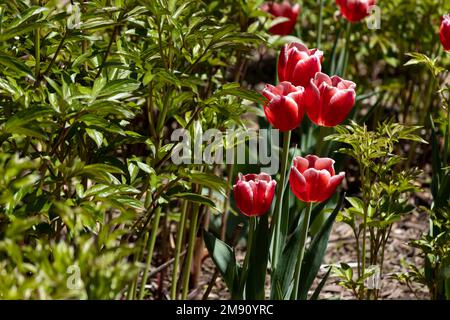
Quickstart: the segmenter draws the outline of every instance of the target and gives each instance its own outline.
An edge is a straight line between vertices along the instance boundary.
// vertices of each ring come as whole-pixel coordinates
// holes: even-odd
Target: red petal
[[[315,169],[320,170],[326,170],[331,174],[329,175],[333,176],[335,175],[335,171],[333,166],[335,162],[333,159],[327,158],[318,158],[315,163],[314,166]]]
[[[308,85],[311,79],[313,79],[317,72],[321,72],[321,65],[319,57],[314,55],[308,58],[300,60],[296,65],[292,73],[292,83],[296,86],[302,86],[304,87]]]
[[[356,94],[354,90],[339,90],[332,98],[328,106],[323,115],[324,125],[331,127],[335,126],[343,122],[348,116],[355,103]]]
[[[306,159],[300,156],[298,156],[294,158],[293,162],[294,166],[299,172],[300,173],[302,173],[309,168],[309,161]]]
[[[339,174],[332,177],[331,178],[327,187],[326,186],[325,196],[326,196],[324,200],[325,200],[332,196],[336,189],[342,182],[345,176],[345,174],[344,172],[340,172]]]
[[[308,116],[313,123],[317,123],[320,113],[321,115],[320,105],[321,107],[320,100],[320,93],[313,79],[311,79],[309,85],[305,87],[304,98],[304,106]]]
[[[235,201],[237,206],[242,213],[246,215],[251,215],[253,210],[253,192],[251,187],[249,183],[247,182],[243,182],[239,181],[233,188]]]
[[[303,175],[298,171],[296,167],[292,167],[290,171],[290,173],[289,180],[291,189],[295,196],[300,199],[300,200],[305,202],[309,202],[309,199],[307,193],[307,188],[306,181]]]
[[[288,46],[287,44],[283,46],[280,53],[278,61],[278,78],[279,82],[282,82],[286,80],[286,78],[285,76],[288,58]]]

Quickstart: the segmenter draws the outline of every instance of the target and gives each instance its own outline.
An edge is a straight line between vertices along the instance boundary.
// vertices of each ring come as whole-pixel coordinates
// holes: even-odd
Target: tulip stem
[[[239,292],[241,293],[241,296],[243,296],[244,286],[246,282],[248,273],[248,266],[251,254],[253,243],[255,224],[256,226],[256,217],[250,217],[249,220],[248,234],[247,241],[247,245],[245,258],[243,266],[242,276],[240,280],[240,288]]]
[[[321,45],[321,41],[323,26],[323,12],[324,0],[320,0],[319,13],[319,18],[317,32],[317,39],[316,48],[320,50]]]
[[[447,163],[449,155],[450,134],[450,133],[450,96],[447,105],[447,130],[446,128],[447,133],[445,139],[444,158],[444,163]]]
[[[282,205],[285,183],[286,174],[288,162],[289,154],[289,150],[291,135],[291,131],[287,131],[289,132],[284,132],[283,139],[283,147],[281,168],[280,177],[280,182],[277,186],[277,197],[273,216],[273,220],[270,229],[270,235],[272,239],[273,244],[272,251],[272,261],[271,259],[272,270],[275,268],[277,263],[279,250],[279,240],[281,229],[281,219]]]
[[[349,59],[350,44],[350,40],[352,24],[349,20],[347,23],[346,34],[345,42],[345,46],[344,51],[345,49],[344,59],[344,63],[341,72],[342,77],[345,77],[347,72],[348,65]]]
[[[298,295],[300,279],[301,271],[305,250],[310,220],[312,209],[312,203],[308,203],[306,210],[306,214],[304,217],[300,232],[300,242],[298,259],[296,264],[294,278],[294,284],[293,299],[296,300],[298,299]]]

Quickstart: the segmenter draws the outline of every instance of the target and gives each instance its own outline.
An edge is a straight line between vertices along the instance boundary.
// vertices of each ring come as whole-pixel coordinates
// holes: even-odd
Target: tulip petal
[[[309,164],[308,163],[308,168],[314,168],[315,166],[316,161],[320,158],[319,157],[315,155],[307,155],[305,158],[308,160]]]
[[[355,103],[356,94],[354,90],[339,90],[332,98],[326,111],[324,115],[324,125],[331,127],[335,126],[343,122],[348,116]]]
[[[252,214],[253,210],[253,191],[249,183],[247,182],[243,182],[239,181],[233,188],[235,201],[237,206],[242,213],[248,216]]]
[[[258,175],[257,174],[257,179],[260,180],[268,182],[272,181],[272,179],[270,175],[266,173],[263,172]]]
[[[342,182],[345,176],[345,174],[344,172],[340,172],[339,174],[332,177],[331,178],[327,187],[326,188],[324,193],[326,196],[325,200],[332,196],[336,189]]]
[[[331,174],[329,175],[333,176],[335,175],[335,171],[333,166],[335,162],[333,159],[327,158],[318,158],[315,162],[314,167],[315,169],[320,170],[326,170]]]
[[[330,173],[326,170],[318,170],[311,168],[302,173],[305,178],[307,186],[307,190],[308,194],[307,195],[309,202],[316,202],[323,201],[324,193],[327,189],[330,179]]]
[[[320,106],[320,93],[313,79],[311,79],[309,85],[305,87],[305,91],[303,96],[304,98],[304,105],[306,112],[308,116],[313,122],[317,123],[317,118],[318,120],[320,113],[321,115]]]
[[[268,183],[266,181],[258,180],[254,183],[254,191],[255,189],[254,198],[254,206],[252,214],[255,215],[260,215],[264,213],[264,209],[266,205],[265,202],[266,201],[265,194],[268,187]]]
[[[285,81],[286,79],[285,75],[288,58],[288,46],[287,44],[283,46],[280,53],[278,61],[278,80],[281,82]]]
[[[307,186],[306,181],[303,175],[298,171],[296,167],[292,167],[290,171],[289,182],[291,189],[295,196],[301,200],[302,201],[306,202],[308,201],[307,196]]]
[[[264,110],[267,118],[270,123],[276,128],[283,132],[291,130],[297,127],[302,120],[299,116],[299,112],[297,103],[290,97],[281,96],[275,98],[269,103],[265,105]]]
[[[293,161],[294,166],[301,174],[306,170],[309,168],[309,161],[306,159],[300,156],[297,156]]]
[[[313,55],[307,58],[303,58],[302,60],[298,61],[291,73],[287,72],[291,75],[291,82],[296,86],[302,86],[304,87],[308,85],[310,79],[314,78],[315,74],[321,70],[321,65],[319,57],[315,55]]]

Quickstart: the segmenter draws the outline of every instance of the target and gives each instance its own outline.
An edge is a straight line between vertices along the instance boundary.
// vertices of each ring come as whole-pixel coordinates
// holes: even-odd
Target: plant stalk
[[[270,234],[272,241],[273,245],[272,250],[272,259],[271,264],[273,269],[276,267],[278,259],[279,249],[280,244],[279,241],[281,230],[281,219],[282,205],[285,183],[286,174],[288,163],[289,154],[289,150],[291,135],[291,131],[283,133],[283,144],[282,159],[280,177],[280,182],[277,186],[277,197],[274,212],[273,219],[270,230]]]
[[[317,35],[316,48],[319,49],[320,49],[321,45],[321,41],[323,26],[323,11],[324,1],[326,0],[320,0],[319,9],[319,18],[317,30]]]
[[[248,273],[248,266],[252,250],[253,249],[254,231],[256,223],[256,217],[250,217],[249,220],[248,236],[247,241],[247,246],[245,258],[243,266],[242,276],[240,280],[239,292],[243,295],[244,287],[247,279]]]
[[[154,248],[158,231],[160,218],[161,214],[161,208],[162,207],[158,206],[155,211],[155,215],[153,224],[149,241],[148,251],[146,259],[146,265],[141,283],[141,285],[139,295],[139,300],[142,300],[144,296],[145,292],[145,287],[148,277],[148,273],[151,266],[151,262],[153,255]]]
[[[300,247],[299,254],[295,269],[294,278],[294,284],[293,299],[296,300],[298,299],[298,293],[300,281],[301,271],[305,250],[310,220],[311,216],[312,208],[312,203],[308,203],[302,227],[300,231]]]
[[[173,270],[172,282],[171,293],[171,299],[173,300],[177,299],[178,293],[177,287],[178,279],[178,273],[180,258],[181,249],[183,242],[184,234],[186,223],[186,218],[188,205],[188,201],[184,201],[181,212],[181,219],[178,226],[175,251]]]
[[[193,205],[192,217],[190,223],[190,230],[189,237],[188,250],[186,258],[185,268],[183,276],[182,285],[182,300],[185,300],[187,298],[189,287],[190,269],[192,261],[196,239],[197,228],[199,213],[200,209],[198,203]]]

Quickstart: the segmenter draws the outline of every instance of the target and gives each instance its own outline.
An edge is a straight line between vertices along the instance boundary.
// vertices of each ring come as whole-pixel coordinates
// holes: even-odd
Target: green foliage
[[[432,117],[430,119],[432,126],[432,133],[431,140],[433,148],[431,193],[433,197],[433,202],[431,208],[422,208],[430,215],[430,234],[423,235],[421,239],[412,241],[410,245],[420,250],[420,254],[424,259],[425,263],[423,268],[419,268],[414,265],[409,265],[409,272],[396,275],[397,279],[408,284],[415,282],[423,285],[428,288],[431,299],[450,299],[450,277],[449,273],[450,263],[450,173],[441,159],[437,134]]]
[[[41,298],[118,299],[135,294],[140,271],[148,271],[152,261],[145,269],[140,262],[145,258],[145,235],[160,231],[163,224],[150,228],[157,221],[154,214],[157,207],[162,208],[162,221],[180,219],[181,212],[172,209],[185,201],[198,206],[202,222],[205,207],[217,211],[230,186],[214,172],[215,168],[190,165],[174,166],[167,161],[174,146],[168,139],[174,128],[193,129],[193,124],[202,129],[217,128],[223,131],[230,127],[244,126],[240,117],[248,108],[242,100],[262,102],[261,95],[242,86],[239,78],[229,79],[230,66],[242,69],[252,50],[264,42],[263,17],[257,8],[262,1],[242,2],[239,7],[231,6],[234,2],[165,0],[149,1],[134,0],[126,1],[75,1],[63,4],[56,0],[40,1],[18,0],[0,5],[0,197],[0,298]],[[69,269],[80,270],[81,290],[68,290]],[[213,192],[220,193],[219,201],[205,195]]]
[[[337,151],[350,156],[358,163],[361,182],[361,197],[347,197],[350,207],[343,210],[337,219],[350,226],[357,242],[358,268],[356,281],[353,276],[353,269],[344,264],[337,268],[338,273],[343,279],[343,285],[352,290],[357,297],[362,298],[366,296],[364,281],[373,274],[366,266],[366,232],[369,231],[370,254],[368,259],[370,266],[379,266],[382,272],[384,259],[384,250],[390,235],[393,223],[400,220],[402,215],[412,212],[415,208],[409,200],[410,194],[418,190],[417,181],[419,173],[418,169],[399,170],[398,166],[405,160],[395,153],[398,142],[403,141],[427,143],[415,133],[420,127],[409,127],[390,121],[379,124],[376,130],[370,132],[366,126],[360,126],[354,122],[347,126],[340,126],[336,128],[337,133],[325,138],[345,145]],[[374,293],[375,298],[379,295],[376,289]],[[359,244],[361,238],[363,239],[361,248]]]

